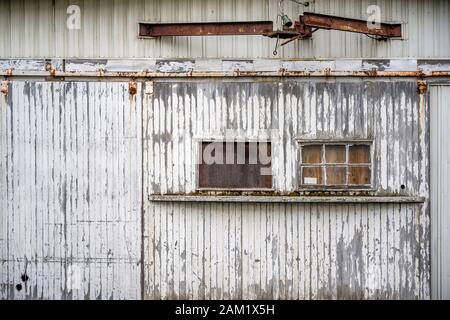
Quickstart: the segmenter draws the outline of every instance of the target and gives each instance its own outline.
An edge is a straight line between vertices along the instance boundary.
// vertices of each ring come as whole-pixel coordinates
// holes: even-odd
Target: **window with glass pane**
[[[300,167],[300,186],[306,188],[310,187],[314,188],[328,187],[333,188],[343,188],[370,187],[372,182],[371,179],[372,166],[371,159],[371,144],[367,142],[362,143],[352,142],[341,142],[319,143],[310,142],[312,143],[300,143],[301,160]]]

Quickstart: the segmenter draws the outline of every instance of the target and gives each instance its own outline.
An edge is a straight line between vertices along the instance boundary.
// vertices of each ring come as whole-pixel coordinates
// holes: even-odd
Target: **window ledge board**
[[[417,196],[225,196],[203,195],[150,195],[148,200],[156,202],[218,202],[241,203],[423,203],[427,200],[423,197]]]

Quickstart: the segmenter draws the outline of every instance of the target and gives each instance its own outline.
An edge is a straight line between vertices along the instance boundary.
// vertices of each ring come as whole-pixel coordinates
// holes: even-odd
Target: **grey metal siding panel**
[[[85,299],[140,298],[141,184],[141,132],[140,95],[135,101],[128,96],[128,83],[52,82],[12,81],[9,87],[8,101],[2,101],[1,110],[1,197],[1,280],[0,299]],[[24,271],[30,279],[24,284],[19,278]],[[20,292],[14,288],[17,283],[22,283],[23,288]]]
[[[436,85],[431,88],[431,177],[431,215],[432,227],[431,231],[432,235],[432,281],[433,298],[438,299],[450,299],[450,257],[448,253],[450,250],[450,212],[449,203],[450,191],[448,184],[450,173],[449,160],[450,158],[447,140],[449,134],[447,125],[449,117],[450,85]]]
[[[153,203],[147,206],[146,214],[145,267],[145,297],[149,299],[423,299],[429,298],[429,270],[422,267],[422,262],[428,254],[420,249],[422,221],[422,205],[396,204],[367,204],[345,205],[319,204],[258,204],[182,203],[160,204]]]
[[[275,41],[260,36],[236,37],[171,37],[160,40],[137,39],[137,22],[144,20],[156,22],[265,20],[276,20],[278,0],[232,0],[228,1],[204,0],[166,0],[82,1],[56,1],[53,8],[51,0],[1,0],[0,5],[0,25],[3,30],[11,30],[0,34],[0,57],[40,57],[125,58],[224,58],[252,59],[257,58],[272,58]],[[450,29],[450,3],[445,0],[384,0],[376,2],[380,7],[383,21],[404,22],[404,39],[381,42],[369,38],[363,35],[333,31],[317,31],[312,39],[289,44],[279,50],[279,58],[379,58],[408,57],[437,58],[450,56],[450,39],[444,31]],[[374,2],[353,0],[317,0],[308,9],[289,1],[284,2],[285,11],[293,20],[305,10],[319,13],[337,15],[364,19],[368,16],[366,10]],[[73,4],[79,5],[82,15],[80,31],[66,29],[67,7]]]
[[[420,102],[416,81],[291,79],[280,81],[255,79],[251,81],[210,80],[206,81],[159,81],[152,84],[153,96],[147,96],[143,111],[145,216],[144,227],[145,297],[151,299],[169,298],[174,299],[226,299],[279,298],[288,299],[347,298],[426,299],[430,297],[430,225],[428,202],[428,109],[427,96]],[[194,162],[196,139],[217,137],[223,138],[227,129],[235,130],[240,138],[255,138],[272,128],[280,129],[272,141],[275,190],[285,192],[295,191],[297,156],[294,139],[298,135],[314,138],[374,138],[375,156],[374,162],[375,182],[379,194],[423,195],[427,200],[424,204],[314,204],[161,203],[148,201],[147,194],[195,193],[195,169]],[[399,187],[405,183],[405,191]]]
[[[160,203],[148,202],[146,195],[154,193],[193,191],[192,168],[178,164],[175,158],[193,159],[192,147],[193,135],[221,135],[228,126],[252,137],[272,127],[282,128],[277,173],[281,191],[294,186],[295,159],[290,138],[298,134],[314,133],[318,136],[374,136],[380,150],[380,193],[398,193],[398,183],[406,179],[406,194],[428,196],[428,102],[420,103],[416,83],[412,81],[311,80],[299,79],[262,81],[257,78],[251,80],[167,81],[139,84],[137,96],[130,98],[126,82],[51,82],[11,81],[9,96],[0,98],[0,156],[0,223],[0,298],[68,298],[77,299],[140,298],[142,275],[145,298],[344,298],[428,298],[430,294],[430,236],[428,204],[300,204]],[[19,293],[14,287],[25,269],[30,279]],[[141,240],[144,247],[144,274],[141,274]],[[141,208],[144,204],[144,234],[141,234]]]
[[[314,139],[373,139],[374,157],[374,187],[379,194],[425,195],[428,188],[427,172],[423,172],[427,162],[426,131],[425,110],[419,111],[419,97],[416,81],[340,81],[306,80],[300,79],[279,82],[262,80],[233,82],[221,80],[172,82],[154,82],[154,96],[150,102],[152,106],[145,117],[146,152],[148,152],[149,173],[152,178],[148,186],[148,193],[156,194],[192,193],[196,191],[196,174],[195,157],[198,152],[198,141],[202,139],[224,138],[231,134],[244,139],[260,138],[264,135],[271,138],[273,147],[273,178],[275,191],[292,192],[298,189],[298,146],[295,139],[299,137]]]

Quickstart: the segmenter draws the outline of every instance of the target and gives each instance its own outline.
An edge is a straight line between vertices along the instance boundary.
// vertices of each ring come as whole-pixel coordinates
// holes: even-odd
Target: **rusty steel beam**
[[[94,71],[90,71],[68,72],[58,71],[54,74],[47,72],[21,71],[9,72],[0,72],[0,77],[4,77],[6,80],[15,78],[30,77],[48,77],[49,79],[56,78],[107,78],[128,78],[132,79],[141,78],[219,78],[258,77],[408,77],[415,78],[450,77],[450,71],[379,71],[375,70],[357,71],[336,71],[327,69],[323,70],[309,71],[290,71],[281,69],[277,71],[244,71],[236,70],[228,72],[224,71],[198,71],[176,72],[143,71],[137,72],[106,72],[102,70]]]
[[[189,23],[139,23],[139,36],[144,37],[180,36],[213,36],[236,35],[262,35],[269,31],[273,30],[273,21],[244,21],[242,22],[211,22]]]
[[[302,17],[300,15],[300,22],[306,26],[312,28],[338,30],[342,31],[360,33],[377,36],[385,38],[396,37],[401,37],[401,24],[396,24],[380,23],[378,28],[370,26],[366,20],[361,20],[313,13],[308,12],[304,12]]]

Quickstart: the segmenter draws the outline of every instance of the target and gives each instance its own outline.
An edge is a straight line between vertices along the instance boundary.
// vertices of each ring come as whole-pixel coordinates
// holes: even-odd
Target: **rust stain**
[[[9,90],[8,81],[3,81],[1,84],[0,91],[2,94],[6,96],[8,94]]]
[[[48,71],[51,77],[55,77],[56,75],[56,69],[51,63],[47,62],[45,66],[45,70]]]
[[[425,81],[421,80],[419,81],[418,81],[419,101],[419,122],[421,130],[425,130],[425,95],[427,91],[427,84]]]
[[[129,89],[129,94],[131,95],[135,95],[137,92],[137,85],[136,81],[130,81],[128,85]]]
[[[425,81],[421,80],[419,81],[418,82],[418,87],[419,93],[423,95],[424,94],[426,93],[427,89],[427,83]]]
[[[377,68],[372,68],[371,70],[367,71],[366,72],[367,75],[371,77],[376,77],[378,73],[378,72]]]

